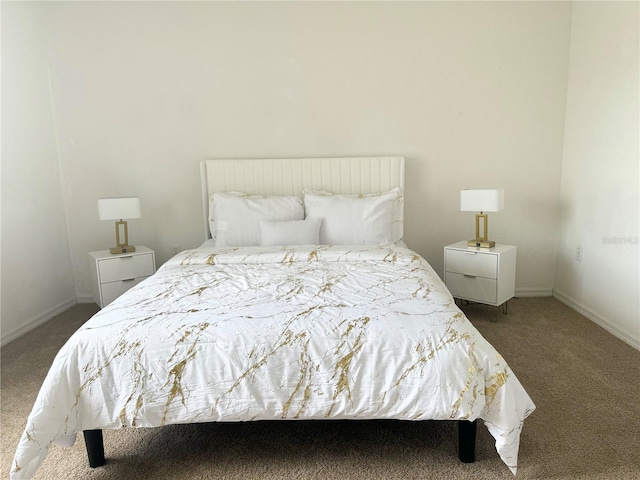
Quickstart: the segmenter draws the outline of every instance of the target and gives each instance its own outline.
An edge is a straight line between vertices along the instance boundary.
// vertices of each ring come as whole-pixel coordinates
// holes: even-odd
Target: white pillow
[[[261,233],[261,246],[267,246],[298,245],[319,245],[319,234],[321,223],[321,219],[305,219],[307,220],[285,221],[260,221]]]
[[[359,195],[334,195],[323,192],[304,192],[304,201],[306,218],[322,219],[320,231],[320,243],[332,245],[382,245],[402,240],[402,227],[401,222],[399,234],[394,229],[394,206],[401,197],[401,191],[398,187],[390,191],[381,194]]]
[[[228,192],[226,193],[214,193],[212,198],[213,210],[213,218],[215,222],[215,247],[240,246],[250,246],[261,245],[260,220],[304,220],[304,209],[301,197],[297,196],[277,196],[249,195],[236,192]]]

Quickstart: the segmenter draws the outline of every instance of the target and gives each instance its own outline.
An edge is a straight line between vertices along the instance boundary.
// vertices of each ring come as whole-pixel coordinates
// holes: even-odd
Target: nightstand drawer
[[[457,273],[445,272],[445,282],[451,293],[454,298],[463,298],[467,300],[493,304],[497,303],[497,279],[487,278],[479,276],[471,276]]]
[[[475,251],[470,251],[447,249],[445,252],[445,267],[447,273],[451,272],[460,274],[486,278],[497,279],[498,261],[498,255],[488,254]]]
[[[150,276],[154,273],[154,259],[152,254],[136,254],[119,256],[113,258],[103,259],[99,261],[99,280],[101,284],[112,282]]]
[[[103,305],[106,306],[121,295],[134,286],[138,284],[147,277],[141,277],[129,280],[125,280],[107,283],[102,285],[102,297]]]

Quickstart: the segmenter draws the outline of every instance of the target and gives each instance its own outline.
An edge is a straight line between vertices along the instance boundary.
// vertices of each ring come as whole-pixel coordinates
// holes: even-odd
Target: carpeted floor
[[[457,458],[457,430],[454,422],[288,422],[182,425],[151,429],[105,431],[106,466],[91,470],[87,465],[85,449],[81,437],[71,450],[53,446],[35,478],[48,480],[101,479],[357,479],[513,479],[511,473],[500,460],[485,426],[479,423],[475,464],[461,464]],[[462,308],[481,333],[502,353],[538,407],[526,421],[521,440],[518,479],[640,479],[640,353],[553,298],[523,298],[510,301],[508,316],[493,307],[472,304]],[[37,392],[55,354],[71,333],[98,310],[95,305],[78,305],[2,348],[1,381],[1,430],[0,445],[2,478],[8,478],[9,465]]]

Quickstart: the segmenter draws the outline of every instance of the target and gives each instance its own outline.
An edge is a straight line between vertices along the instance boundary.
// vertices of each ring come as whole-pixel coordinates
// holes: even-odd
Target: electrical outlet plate
[[[577,262],[581,262],[582,260],[582,247],[577,245],[575,255],[575,259]]]

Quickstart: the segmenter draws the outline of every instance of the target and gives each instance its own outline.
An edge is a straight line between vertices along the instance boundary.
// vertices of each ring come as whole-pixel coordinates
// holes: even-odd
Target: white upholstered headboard
[[[223,159],[205,160],[201,162],[202,197],[204,210],[205,240],[211,238],[209,226],[209,201],[211,193],[218,192],[236,191],[250,194],[273,195],[300,195],[305,189],[326,191],[336,194],[363,194],[384,192],[396,187],[404,188],[404,157],[345,157],[343,158],[301,158],[279,159]]]

